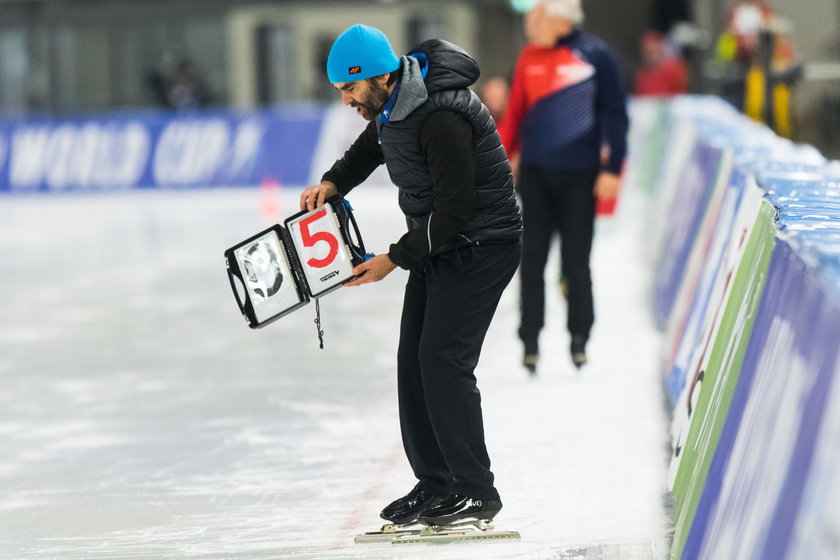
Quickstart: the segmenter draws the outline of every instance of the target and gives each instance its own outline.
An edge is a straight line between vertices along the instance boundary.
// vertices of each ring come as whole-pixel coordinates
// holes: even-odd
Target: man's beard
[[[351,106],[355,108],[360,108],[359,114],[365,119],[370,121],[376,117],[382,110],[389,96],[388,89],[376,83],[368,82],[370,86],[368,94],[364,101],[357,103],[352,103]]]

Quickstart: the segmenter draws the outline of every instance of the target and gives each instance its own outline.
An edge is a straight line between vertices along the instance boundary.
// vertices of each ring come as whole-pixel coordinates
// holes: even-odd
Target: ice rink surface
[[[650,559],[667,557],[670,532],[666,507],[667,436],[665,407],[656,366],[659,340],[648,313],[649,266],[644,260],[644,200],[628,188],[614,218],[599,219],[593,259],[597,321],[589,347],[590,364],[578,374],[569,360],[564,304],[556,289],[557,251],[547,269],[549,316],[541,341],[542,361],[534,380],[520,367],[521,347],[515,335],[518,319],[518,280],[508,288],[488,336],[477,375],[482,393],[488,446],[504,506],[495,526],[521,531],[522,541],[435,545],[355,545],[354,534],[379,528],[378,510],[415,484],[400,444],[396,405],[395,356],[405,272],[397,270],[381,283],[336,291],[320,300],[326,349],[318,350],[313,303],[261,330],[251,331],[237,309],[224,270],[222,251],[296,211],[299,191],[288,187],[278,194],[249,189],[0,197],[0,253],[2,260],[0,315],[0,559],[231,558],[235,559],[422,558]],[[363,186],[349,195],[369,251],[382,252],[405,230],[394,188]]]

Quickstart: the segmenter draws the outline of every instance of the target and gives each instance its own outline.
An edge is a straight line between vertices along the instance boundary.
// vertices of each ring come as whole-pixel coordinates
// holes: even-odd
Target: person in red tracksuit
[[[648,30],[642,34],[640,47],[642,58],[642,62],[636,70],[634,78],[634,95],[641,96],[668,97],[680,94],[686,93],[688,89],[688,74],[686,66],[679,56],[670,46],[666,35],[656,30]]]
[[[595,221],[596,197],[606,200],[615,199],[620,183],[620,172],[626,152],[627,115],[625,94],[616,59],[605,42],[579,29],[583,16],[579,0],[540,0],[526,16],[526,31],[530,41],[517,60],[508,104],[499,129],[503,144],[512,159],[519,155],[519,189],[523,211],[524,230],[521,269],[521,319],[519,335],[524,345],[523,365],[534,375],[539,358],[538,338],[544,323],[544,270],[554,230],[560,232],[562,268],[568,302],[567,328],[571,336],[570,350],[573,363],[579,368],[587,362],[586,346],[594,320],[590,257]]]

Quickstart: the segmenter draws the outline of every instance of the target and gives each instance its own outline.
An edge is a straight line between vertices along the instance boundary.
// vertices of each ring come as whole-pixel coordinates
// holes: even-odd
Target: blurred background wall
[[[523,43],[522,13],[533,0],[426,0],[331,1],[179,0],[0,0],[0,116],[85,113],[129,109],[188,108],[192,105],[249,108],[292,102],[336,100],[324,74],[324,62],[333,39],[347,26],[360,21],[385,29],[399,52],[429,37],[442,37],[462,45],[477,58],[482,68],[482,82],[493,75],[508,77]],[[715,92],[714,50],[732,0],[584,0],[587,29],[612,43],[631,89],[633,70],[639,63],[639,43],[644,30],[657,29],[671,34],[690,67],[692,92]],[[840,0],[775,0],[771,3],[789,31],[796,54],[805,69],[793,95],[795,138],[816,145],[835,157],[840,147]],[[178,83],[198,85],[197,100],[178,99]]]

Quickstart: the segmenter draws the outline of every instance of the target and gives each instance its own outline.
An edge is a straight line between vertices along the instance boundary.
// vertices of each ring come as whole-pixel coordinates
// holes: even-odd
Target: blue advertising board
[[[676,213],[668,218],[668,229],[654,282],[654,313],[657,323],[661,327],[665,325],[672,310],[680,286],[691,249],[706,210],[719,168],[721,151],[704,143],[698,143],[680,179],[680,203],[672,210]]]
[[[325,108],[311,104],[276,109],[243,112],[215,111],[188,113],[151,112],[121,113],[88,117],[0,120],[0,191],[17,193],[36,192],[93,191],[164,187],[173,188],[256,185],[267,179],[290,184],[304,184],[309,178],[310,166],[320,137]]]
[[[762,558],[784,558],[796,520],[816,441],[820,428],[838,357],[838,346],[833,338],[840,328],[840,312],[827,298],[822,284],[814,273],[788,243],[778,241],[772,258],[767,282],[735,392],[683,553],[683,558],[718,557],[743,557],[746,553]]]

